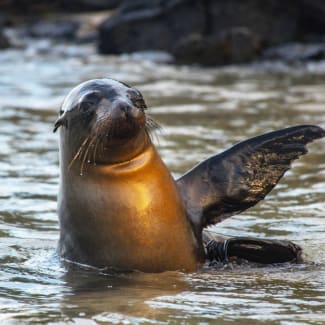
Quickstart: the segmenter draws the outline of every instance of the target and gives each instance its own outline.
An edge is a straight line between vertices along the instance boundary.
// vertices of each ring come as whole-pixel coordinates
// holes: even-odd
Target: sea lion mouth
[[[125,107],[108,111],[103,108],[99,108],[96,115],[91,123],[88,135],[83,141],[73,157],[69,165],[69,170],[77,160],[80,166],[80,175],[84,174],[87,165],[99,165],[124,162],[133,158],[142,151],[155,129],[159,128],[159,125],[150,117],[145,114],[144,110],[134,107]]]
[[[137,136],[142,130],[145,130],[146,120],[145,122],[146,117],[145,116],[136,120],[132,118],[128,117],[118,118],[110,119],[112,118],[103,119],[97,122],[92,128],[91,137],[95,139],[104,147],[108,149],[111,147],[122,144],[131,140]]]

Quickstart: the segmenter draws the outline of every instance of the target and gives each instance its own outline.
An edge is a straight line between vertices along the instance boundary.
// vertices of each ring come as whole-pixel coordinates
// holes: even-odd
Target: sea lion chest
[[[60,242],[61,254],[66,257],[95,265],[150,271],[181,269],[193,270],[197,267],[198,253],[197,244],[186,216],[186,212],[174,181],[170,174],[152,146],[136,158],[126,162],[110,165],[89,165],[83,176],[68,170],[62,171],[61,195],[59,201],[59,214],[62,228]]]

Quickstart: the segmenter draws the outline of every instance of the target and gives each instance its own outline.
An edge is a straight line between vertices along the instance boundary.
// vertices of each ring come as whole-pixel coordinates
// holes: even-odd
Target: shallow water
[[[304,247],[307,262],[299,265],[284,265],[279,267],[229,266],[221,269],[205,268],[196,273],[167,272],[160,274],[109,274],[85,268],[67,269],[54,254],[58,235],[58,223],[56,213],[56,197],[58,189],[58,135],[52,133],[53,124],[63,98],[72,87],[86,79],[109,76],[134,85],[144,94],[152,117],[162,125],[157,142],[162,157],[176,177],[203,159],[243,139],[268,131],[296,124],[315,123],[325,127],[325,63],[311,64],[289,68],[282,65],[260,64],[219,69],[204,69],[196,67],[178,67],[150,62],[143,57],[102,57],[95,55],[91,48],[55,45],[51,47],[44,41],[20,50],[9,50],[0,53],[0,219],[0,322],[9,324],[22,323],[66,323],[163,324],[170,323],[203,324],[254,323],[277,324],[324,324],[325,268],[325,140],[309,145],[310,153],[295,163],[293,168],[270,195],[256,207],[213,227],[214,232],[230,235],[244,235],[292,240]]]

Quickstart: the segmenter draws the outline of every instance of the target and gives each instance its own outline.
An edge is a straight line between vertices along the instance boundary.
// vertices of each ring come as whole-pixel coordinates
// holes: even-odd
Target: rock
[[[0,29],[1,29],[8,26],[12,25],[12,22],[9,16],[5,14],[1,13],[0,14]]]
[[[12,14],[12,13],[16,14],[20,14],[27,15],[25,14],[33,15],[42,12],[50,12],[57,9],[60,4],[61,0],[32,0],[34,1],[26,0],[8,0],[6,1],[0,1],[0,12],[6,12]]]
[[[0,15],[0,49],[5,49],[11,46],[10,42],[8,38],[5,34],[4,30],[6,27],[11,25],[11,23],[10,19],[7,15],[1,14]]]
[[[128,1],[123,1],[121,5],[119,6],[118,11],[119,9],[119,14],[123,14],[137,11],[150,10],[159,8],[162,9],[171,5],[169,0],[140,0],[130,0]]]
[[[121,0],[63,0],[59,1],[61,2],[59,7],[62,9],[67,9],[71,11],[76,11],[99,10],[114,9],[121,5],[123,1]]]
[[[177,63],[186,64],[199,63],[203,65],[224,65],[232,63],[241,63],[251,61],[257,58],[260,50],[260,43],[256,34],[252,33],[249,29],[240,27],[223,31],[214,36],[191,35],[180,41],[176,46],[173,52],[175,59]]]
[[[10,47],[10,44],[9,40],[3,32],[3,31],[0,30],[0,51],[1,49],[5,49],[9,47]]]
[[[291,41],[297,37],[298,26],[300,14],[299,7],[296,0],[288,0],[284,1],[280,0],[248,0],[244,1],[240,0],[228,0],[226,1],[210,1],[210,6],[207,14],[209,25],[209,33],[214,34],[227,29],[239,26],[248,28],[251,32],[256,34],[264,46],[276,45],[285,42]]]
[[[262,58],[270,60],[279,60],[284,61],[288,63],[295,63],[307,61],[315,61],[325,59],[325,44],[310,44],[294,43],[290,43],[292,44],[287,44],[275,47],[271,47],[263,52]]]
[[[205,16],[204,5],[202,1],[194,0],[176,0],[154,1],[155,6],[149,1],[137,1],[135,0],[122,8],[117,15],[104,21],[99,27],[99,37],[98,48],[100,53],[109,54],[116,54],[147,50],[155,50],[172,51],[176,42],[188,35],[195,33],[203,33],[205,26]]]
[[[26,30],[27,35],[32,37],[39,38],[49,38],[59,40],[74,40],[76,36],[80,23],[76,21],[70,20],[64,20],[44,21],[42,20],[37,22],[30,25]]]
[[[77,12],[89,10],[101,10],[114,9],[120,5],[124,1],[120,0],[32,0],[9,0],[5,1],[0,1],[0,12],[8,12],[17,14],[26,14],[26,13],[35,15],[35,14],[59,12],[65,12],[69,11]]]
[[[99,27],[99,37],[98,48],[100,53],[107,54],[116,54],[147,50],[160,50],[174,52],[180,61],[192,61],[190,57],[196,62],[202,58],[209,64],[215,64],[212,62],[242,62],[254,58],[259,47],[275,45],[295,39],[298,30],[299,8],[295,5],[297,0],[264,0],[262,4],[260,0],[233,0],[223,1],[201,0],[127,0],[120,7],[116,15],[104,21]],[[209,55],[213,55],[220,51],[219,55],[214,58],[208,58]],[[253,39],[259,39],[258,46]],[[239,53],[242,49],[244,53]],[[182,52],[186,50],[186,54]]]
[[[299,24],[299,29],[300,39],[304,40],[305,39],[320,39],[324,37],[325,25],[325,4],[324,0],[300,0],[300,6],[301,14]]]

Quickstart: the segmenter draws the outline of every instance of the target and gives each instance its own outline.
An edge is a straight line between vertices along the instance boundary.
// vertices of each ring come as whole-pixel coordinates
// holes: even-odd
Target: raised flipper
[[[230,216],[241,212],[254,205],[265,197],[273,188],[286,171],[290,168],[291,162],[307,152],[305,145],[314,140],[325,136],[325,130],[317,126],[309,125],[301,125],[280,130],[252,138],[237,144],[231,148],[202,162],[180,178],[177,182],[190,219],[198,236],[202,229],[208,225],[217,223]]]

